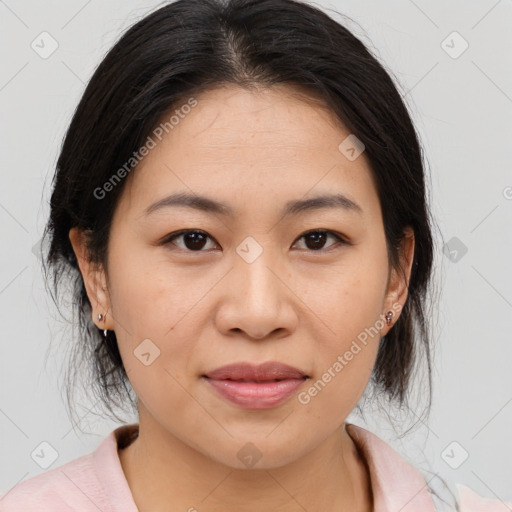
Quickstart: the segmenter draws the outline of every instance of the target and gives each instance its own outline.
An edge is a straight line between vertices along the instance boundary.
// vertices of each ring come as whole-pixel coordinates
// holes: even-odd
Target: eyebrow
[[[206,197],[193,194],[183,193],[175,193],[161,199],[152,204],[143,211],[146,216],[156,211],[166,208],[183,206],[210,213],[233,217],[235,213],[234,209],[228,205]],[[330,208],[340,208],[361,214],[363,213],[361,206],[354,201],[343,194],[340,193],[336,194],[327,194],[303,200],[292,200],[287,202],[282,211],[282,217],[294,215],[308,211]]]

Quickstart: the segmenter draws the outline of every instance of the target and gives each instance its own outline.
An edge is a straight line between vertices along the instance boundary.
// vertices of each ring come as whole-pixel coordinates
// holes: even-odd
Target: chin
[[[299,452],[297,448],[298,444],[298,439],[281,439],[277,436],[271,439],[266,432],[257,437],[251,437],[246,435],[233,438],[220,445],[217,440],[208,445],[208,450],[202,452],[207,456],[215,461],[233,469],[252,470],[262,470],[278,468],[285,466],[293,462],[302,456],[306,452],[303,438],[301,440]],[[215,443],[217,450],[212,452],[212,444]]]

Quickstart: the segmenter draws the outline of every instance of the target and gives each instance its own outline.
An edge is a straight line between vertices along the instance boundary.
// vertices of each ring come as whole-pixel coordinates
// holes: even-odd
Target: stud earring
[[[385,315],[386,323],[388,326],[391,325],[392,317],[393,317],[393,313],[390,309]]]
[[[99,315],[98,313],[98,320],[101,322],[106,320],[106,313],[104,317],[104,315],[100,313]],[[104,337],[107,337],[107,330],[105,329],[104,328],[103,333]]]

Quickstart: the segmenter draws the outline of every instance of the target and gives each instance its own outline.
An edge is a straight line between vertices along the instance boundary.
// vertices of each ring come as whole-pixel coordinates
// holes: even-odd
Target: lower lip
[[[274,407],[282,403],[290,397],[303,383],[307,379],[287,379],[279,381],[253,382],[248,382],[225,380],[218,380],[205,378],[210,384],[219,394],[233,403],[241,407],[251,409],[266,409]]]

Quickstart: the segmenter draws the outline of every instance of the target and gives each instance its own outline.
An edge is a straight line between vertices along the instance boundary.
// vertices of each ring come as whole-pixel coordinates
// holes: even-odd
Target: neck
[[[277,509],[283,512],[299,512],[320,510],[324,512],[371,512],[373,503],[370,478],[367,466],[346,430],[344,424],[314,450],[306,455],[280,467],[257,469],[240,469],[229,467],[197,451],[154,422],[144,421],[144,416],[140,416],[139,435],[128,447],[119,450],[119,458],[135,502],[140,512],[156,512],[172,510],[220,512],[227,510],[242,510],[246,512],[258,512]]]

